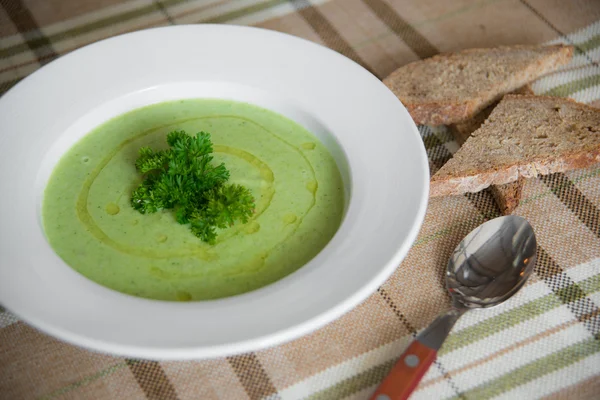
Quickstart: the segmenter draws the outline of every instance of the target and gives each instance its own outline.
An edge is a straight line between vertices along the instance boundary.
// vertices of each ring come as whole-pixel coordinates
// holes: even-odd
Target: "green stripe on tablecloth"
[[[575,49],[575,53],[578,54],[582,54],[589,51],[593,50],[599,47],[600,47],[600,35],[596,35],[577,45]]]
[[[560,97],[566,97],[572,94],[589,88],[600,84],[600,74],[594,75],[578,79],[572,81],[555,87],[543,93],[544,95]]]
[[[579,299],[579,297],[569,297],[571,292],[575,290],[577,286],[588,295],[595,292],[600,291],[600,274],[586,279],[578,283],[565,287],[559,291],[566,296],[559,297],[562,294],[551,293],[521,306],[483,321],[477,324],[464,329],[450,335],[438,353],[442,355],[466,346],[521,323],[541,315],[566,303],[562,302],[573,302]]]
[[[107,368],[87,377],[69,385],[65,386],[46,395],[38,399],[41,400],[49,400],[63,395],[73,390],[86,385],[96,380],[110,375],[117,371],[127,367],[127,363],[120,363]]]
[[[499,395],[531,381],[553,372],[569,366],[600,351],[600,341],[590,338],[565,348],[561,350],[520,367],[500,377],[463,393],[463,397],[454,397],[453,399],[467,398],[488,399]]]
[[[287,0],[270,0],[267,1],[229,12],[219,16],[213,17],[206,19],[202,19],[197,22],[201,23],[222,23],[241,17],[272,8],[279,5],[284,4],[288,2]]]
[[[49,42],[55,43],[73,36],[77,36],[104,28],[149,14],[153,12],[160,12],[160,10],[153,2],[152,4],[120,14],[114,15],[60,32],[45,37],[51,41]],[[34,40],[26,42],[3,49],[0,49],[0,58],[10,57],[28,50],[30,46],[36,47],[42,45],[42,43],[38,43]],[[185,0],[171,0],[171,2],[180,2]]]
[[[593,276],[582,281],[579,284],[580,289],[584,291],[585,293],[589,294],[594,293],[598,291],[600,291],[600,274]]]
[[[395,360],[391,360],[389,361],[369,369],[363,372],[342,381],[328,388],[313,394],[305,398],[305,400],[320,400],[339,399],[347,397],[359,391],[376,384],[382,381],[384,377],[388,374],[394,364]]]

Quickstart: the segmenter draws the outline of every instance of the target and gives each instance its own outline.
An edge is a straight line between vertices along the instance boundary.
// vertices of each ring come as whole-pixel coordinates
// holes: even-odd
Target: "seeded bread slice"
[[[499,185],[516,181],[520,177],[532,177],[586,167],[600,161],[600,110],[568,99],[526,95],[506,95],[479,129],[473,134],[444,166],[430,179],[430,196],[454,195],[469,192],[477,192],[493,184]]]
[[[454,53],[441,54],[427,59],[408,64],[396,70],[383,81],[402,102],[408,110],[415,123],[429,125],[446,125],[465,121],[472,117],[505,94],[513,91],[566,63],[573,57],[573,47],[564,45],[542,46],[520,46],[515,46],[484,49],[469,49]]]
[[[490,188],[491,193],[494,198],[497,205],[503,215],[511,215],[518,205],[519,205],[522,191],[525,182],[525,178],[521,178],[516,181],[502,185],[491,185]],[[449,129],[453,135],[457,143],[461,145],[467,140],[470,135],[480,127],[489,116],[499,102],[497,101],[487,107],[472,118],[462,123],[449,125]],[[528,84],[511,93],[516,94],[535,95],[532,89]]]

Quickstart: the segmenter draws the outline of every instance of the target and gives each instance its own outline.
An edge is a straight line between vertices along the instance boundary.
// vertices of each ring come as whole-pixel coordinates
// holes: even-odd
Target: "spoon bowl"
[[[453,299],[453,306],[457,308],[486,308],[500,304],[512,296],[521,288],[532,273],[536,258],[536,240],[532,227],[524,218],[516,216],[504,216],[489,221],[481,225],[466,236],[456,248],[449,260],[446,275],[446,285]]]

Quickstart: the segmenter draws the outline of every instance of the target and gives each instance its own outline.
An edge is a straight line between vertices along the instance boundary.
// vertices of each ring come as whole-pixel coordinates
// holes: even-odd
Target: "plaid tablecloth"
[[[338,320],[304,338],[259,352],[201,362],[158,362],[133,360],[94,353],[68,345],[36,331],[7,311],[0,312],[0,399],[19,399],[366,399],[416,333],[450,305],[443,286],[443,271],[453,247],[474,227],[499,213],[489,193],[431,199],[421,233],[407,257],[393,276],[361,305]],[[600,1],[592,0],[206,0],[0,0],[0,91],[7,91],[15,82],[57,57],[79,47],[113,35],[154,26],[189,23],[248,24],[290,33],[330,47],[358,62],[382,79],[400,65],[441,52],[473,47],[554,42],[574,44],[577,50],[572,64],[534,84],[534,91],[600,105]],[[516,212],[533,223],[539,242],[539,258],[531,281],[514,299],[496,308],[463,316],[411,399],[501,399],[599,399],[600,391],[600,166],[529,180],[524,189],[524,199]],[[420,127],[433,172],[449,159],[457,147],[446,130]]]

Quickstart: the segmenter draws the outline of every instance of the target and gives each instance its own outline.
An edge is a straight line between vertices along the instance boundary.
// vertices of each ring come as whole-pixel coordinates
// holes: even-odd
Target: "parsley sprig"
[[[169,149],[156,151],[148,147],[140,148],[138,158],[135,163],[136,168],[144,177],[143,182],[132,192],[131,205],[142,214],[153,213],[163,209],[174,209],[176,221],[182,224],[189,224],[192,232],[204,242],[214,245],[217,235],[216,228],[223,229],[239,221],[245,224],[254,211],[254,200],[249,190],[241,185],[225,183],[229,180],[229,172],[223,163],[216,165],[211,164],[213,148],[209,133],[200,132],[193,136],[188,135],[183,131],[172,131],[166,136]]]

